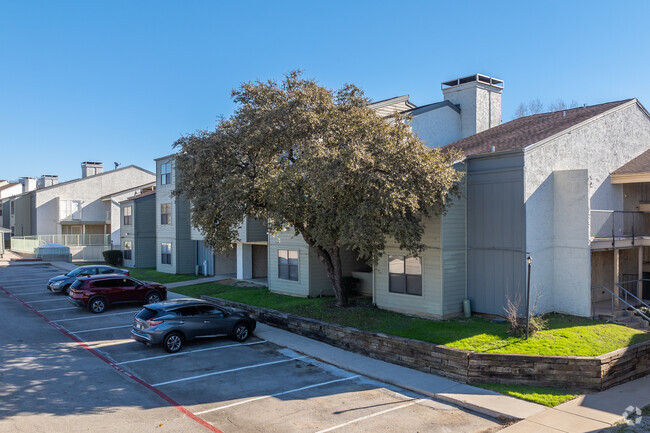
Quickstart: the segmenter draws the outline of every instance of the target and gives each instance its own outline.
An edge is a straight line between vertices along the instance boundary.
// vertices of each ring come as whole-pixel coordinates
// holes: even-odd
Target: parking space
[[[25,304],[25,314],[33,314],[28,308],[35,310],[53,325],[96,351],[117,371],[142,382],[141,393],[153,391],[177,403],[199,421],[225,432],[414,431],[426,432],[447,431],[462,432],[495,431],[502,427],[494,421],[398,388],[381,383],[320,362],[301,354],[253,336],[243,343],[237,343],[227,337],[193,340],[180,353],[168,354],[159,347],[148,347],[129,338],[134,315],[141,307],[133,304],[115,306],[100,315],[68,304],[65,295],[49,293],[46,288],[47,279],[62,272],[48,265],[0,268],[0,287]]]

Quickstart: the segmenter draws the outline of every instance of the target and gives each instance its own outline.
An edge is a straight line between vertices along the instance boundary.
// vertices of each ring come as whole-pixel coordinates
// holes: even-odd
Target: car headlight
[[[64,282],[62,281],[57,281],[53,283],[52,284],[53,287],[57,287],[61,285]]]

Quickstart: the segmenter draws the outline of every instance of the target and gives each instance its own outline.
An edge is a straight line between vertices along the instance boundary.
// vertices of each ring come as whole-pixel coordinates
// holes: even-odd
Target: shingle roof
[[[22,185],[18,183],[8,183],[8,184],[0,186],[0,190],[3,190],[8,188],[13,187],[17,185]]]
[[[491,153],[493,145],[496,152],[521,149],[550,137],[582,122],[632,100],[632,99],[623,100],[590,106],[528,116],[519,118],[447,145],[444,149],[457,149],[463,152],[466,156]]]
[[[650,173],[650,150],[648,150],[643,153],[637,157],[616,170],[611,174],[616,175],[632,174],[643,173]]]

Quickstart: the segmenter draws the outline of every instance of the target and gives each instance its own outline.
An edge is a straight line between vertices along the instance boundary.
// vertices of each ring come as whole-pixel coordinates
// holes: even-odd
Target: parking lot
[[[13,402],[0,411],[0,432],[32,427],[29,431],[89,430],[88,422],[93,422],[93,431],[132,431],[136,423],[144,431],[301,432],[357,431],[388,432],[475,432],[496,431],[502,427],[495,421],[425,397],[342,370],[254,336],[243,343],[236,343],[228,337],[196,340],[187,344],[181,352],[169,355],[159,347],[148,347],[129,338],[133,317],[140,305],[118,305],[99,315],[68,304],[65,296],[48,292],[45,287],[47,279],[64,272],[49,265],[0,267],[0,311],[6,312],[0,322],[10,337],[3,342],[0,369],[0,399]]]

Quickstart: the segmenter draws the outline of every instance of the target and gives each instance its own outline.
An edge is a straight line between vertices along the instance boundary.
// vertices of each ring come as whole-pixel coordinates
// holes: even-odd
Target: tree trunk
[[[338,246],[326,249],[311,243],[311,245],[315,250],[319,258],[325,267],[326,273],[329,279],[336,298],[336,306],[345,306],[348,304],[347,295],[344,290],[343,285],[343,279],[341,262],[340,257],[340,251]]]

